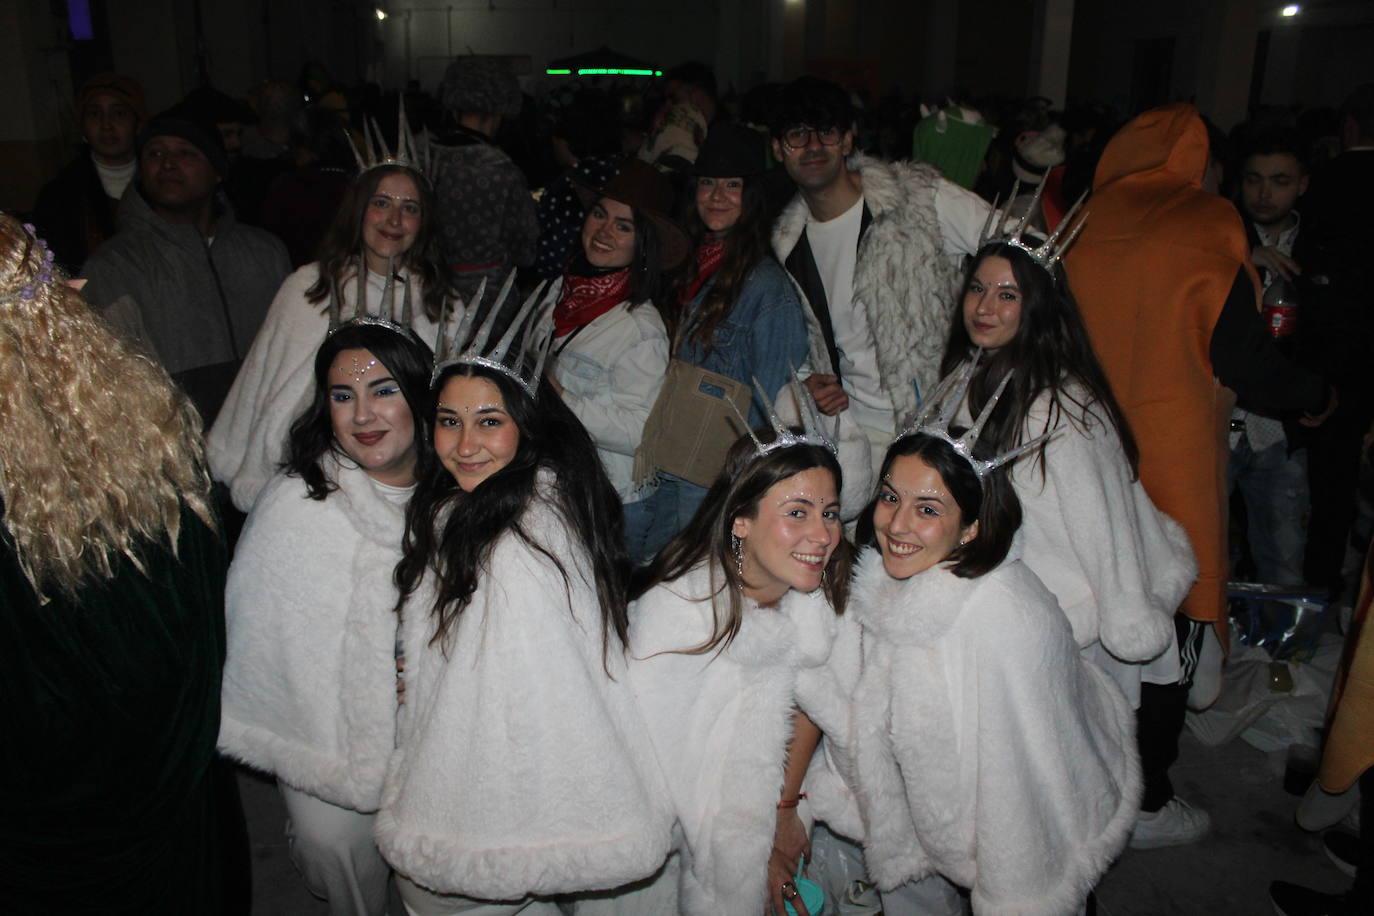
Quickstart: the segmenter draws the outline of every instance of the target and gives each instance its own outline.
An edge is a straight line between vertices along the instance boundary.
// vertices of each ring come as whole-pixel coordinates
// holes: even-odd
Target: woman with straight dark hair
[[[588,210],[582,231],[582,246],[565,271],[561,296],[554,311],[555,333],[547,376],[551,385],[590,433],[607,476],[624,504],[626,542],[632,557],[641,555],[648,520],[641,502],[647,491],[635,483],[633,469],[647,420],[663,382],[668,362],[668,338],[662,314],[661,274],[679,265],[688,253],[687,236],[668,215],[673,193],[668,179],[643,161],[631,160],[601,189],[578,188]]]
[[[736,411],[748,414],[751,427],[767,420],[751,402],[752,381],[757,380],[771,398],[788,384],[793,368],[804,365],[808,348],[806,318],[789,276],[771,254],[763,175],[766,160],[763,136],[745,127],[724,123],[713,127],[690,170],[692,191],[683,221],[695,248],[695,263],[682,273],[672,293],[683,313],[673,321],[673,356],[636,458],[635,481],[653,484],[653,491],[641,504],[648,515],[646,536],[633,560],[643,565],[687,524],[723,465],[725,454],[734,437]]]
[[[1068,617],[1081,652],[1115,678],[1133,707],[1139,707],[1143,685],[1178,685],[1183,672],[1173,615],[1198,574],[1192,547],[1182,527],[1157,509],[1138,479],[1136,442],[1094,353],[1054,245],[1038,248],[1013,238],[984,244],[969,269],[945,354],[945,371],[951,373],[981,352],[962,416],[981,411],[1003,380],[1010,378],[983,434],[994,447],[1007,449],[1054,430],[1056,434],[1011,470],[1011,480],[1024,509],[1024,563],[1052,590]],[[1132,844],[1153,845],[1177,833],[1198,837],[1207,830],[1208,816],[1174,797],[1167,771],[1146,757],[1144,815]],[[1181,721],[1185,690],[1177,689],[1172,707]]]
[[[1166,652],[1174,640],[1173,613],[1197,572],[1184,530],[1156,509],[1136,477],[1138,450],[1128,424],[1097,361],[1060,264],[1017,244],[994,242],[984,246],[970,265],[944,359],[946,375],[982,353],[963,408],[964,416],[981,411],[1003,379],[1010,378],[982,434],[992,447],[1008,449],[1052,431],[1059,431],[1010,472],[1025,513],[1025,561],[1058,597],[1083,651],[1113,674],[1135,706],[1142,675],[1161,667],[1177,668],[1177,653]]]
[[[399,128],[401,141],[395,157],[371,155],[360,157],[358,173],[340,205],[315,262],[298,269],[284,281],[207,438],[207,455],[214,478],[228,485],[234,505],[245,513],[280,465],[286,452],[289,428],[310,400],[312,385],[311,365],[326,330],[358,313],[380,314],[413,328],[423,341],[433,340],[448,285],[439,250],[431,185],[422,168],[402,110]]]
[[[863,819],[865,860],[889,915],[962,911],[955,896],[948,895],[943,909],[932,909],[928,894],[935,875],[971,890],[974,913],[1074,914],[1082,912],[1091,888],[1124,845],[1134,822],[1141,781],[1131,709],[1105,672],[1079,656],[1070,628],[1054,597],[1020,559],[1014,539],[1020,520],[1019,504],[1002,467],[1015,453],[992,457],[977,440],[982,417],[971,433],[958,438],[941,424],[922,424],[891,444],[881,468],[879,489],[862,525],[860,555],[850,606],[858,631],[831,662],[842,681],[854,683],[851,732],[854,785]]]
[[[335,916],[384,916],[390,871],[371,838],[385,767],[393,746],[396,701],[394,667],[396,589],[391,576],[400,554],[405,505],[428,458],[425,414],[431,358],[429,348],[402,326],[365,319],[344,324],[323,341],[314,360],[314,397],[292,427],[285,468],[262,490],[245,525],[230,571],[226,593],[228,644],[219,745],[231,757],[276,777],[287,808],[291,855],[312,893],[326,900]]]
[[[625,575],[620,503],[599,464],[591,437],[540,373],[552,326],[525,327],[533,301],[514,318],[515,342],[489,343],[486,323],[460,357],[439,357],[430,403],[436,460],[422,477],[408,511],[404,555],[397,569],[404,699],[377,830],[378,844],[400,875],[401,896],[411,914],[558,912],[555,895],[580,912],[654,912],[648,902],[618,889],[658,870],[669,852],[671,817],[643,724],[624,683]]]
[[[815,429],[777,427],[739,439],[694,517],[641,574],[632,611],[630,679],[665,774],[682,840],[664,883],[677,883],[678,912],[693,914],[783,915],[787,903],[800,904],[797,882],[814,818],[832,818],[847,809],[847,794],[821,754],[812,760],[823,730],[844,734],[845,700],[824,667],[845,606],[851,557],[839,522],[841,473],[830,442]],[[858,829],[852,813],[845,826]]]

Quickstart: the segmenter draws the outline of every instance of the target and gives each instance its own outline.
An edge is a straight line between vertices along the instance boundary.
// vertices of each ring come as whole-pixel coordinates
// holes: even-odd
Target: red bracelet
[[[791,800],[785,799],[781,800],[777,805],[777,809],[792,809],[798,807],[800,800],[808,798],[807,793],[800,793],[796,798]]]

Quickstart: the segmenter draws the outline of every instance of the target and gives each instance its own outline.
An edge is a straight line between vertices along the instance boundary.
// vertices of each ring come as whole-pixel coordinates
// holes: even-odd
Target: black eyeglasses
[[[792,150],[802,149],[808,145],[813,135],[823,146],[833,146],[840,143],[843,133],[840,127],[836,126],[821,128],[812,127],[808,125],[796,125],[785,130],[782,135],[783,144]]]

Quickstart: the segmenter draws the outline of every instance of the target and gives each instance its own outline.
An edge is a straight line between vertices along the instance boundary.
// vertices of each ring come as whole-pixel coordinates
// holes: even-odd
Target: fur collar
[[[837,627],[837,617],[821,589],[808,593],[788,591],[777,608],[763,608],[749,598],[743,598],[743,618],[739,632],[721,654],[745,668],[784,666],[795,668],[820,666],[827,660]],[[698,566],[678,579],[663,586],[667,593],[681,600],[693,602],[708,602],[716,595],[721,602],[727,600],[721,592],[724,580],[714,581],[709,562]]]
[[[868,547],[862,551],[857,561],[850,603],[856,622],[879,638],[897,645],[925,648],[935,645],[947,634],[961,614],[968,608],[972,596],[984,583],[986,576],[970,579],[957,576],[944,563],[902,581],[888,575],[883,565],[881,553],[877,547]],[[1014,545],[998,570],[1013,563],[1020,564],[1020,548]]]

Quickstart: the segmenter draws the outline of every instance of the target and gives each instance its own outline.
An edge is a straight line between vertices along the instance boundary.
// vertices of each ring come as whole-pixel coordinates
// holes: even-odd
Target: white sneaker
[[[1176,796],[1157,812],[1141,812],[1130,838],[1129,847],[1137,849],[1145,849],[1193,843],[1205,836],[1210,828],[1210,817],[1207,812],[1196,808]]]

